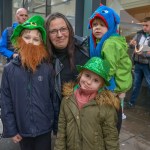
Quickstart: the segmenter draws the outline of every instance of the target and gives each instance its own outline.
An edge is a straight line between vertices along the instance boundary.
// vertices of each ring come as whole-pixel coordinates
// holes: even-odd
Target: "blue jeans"
[[[141,86],[144,76],[147,83],[149,89],[150,91],[150,68],[148,64],[145,64],[135,63],[134,78],[133,89],[130,100],[129,102],[134,105],[136,102],[138,95],[140,91]]]

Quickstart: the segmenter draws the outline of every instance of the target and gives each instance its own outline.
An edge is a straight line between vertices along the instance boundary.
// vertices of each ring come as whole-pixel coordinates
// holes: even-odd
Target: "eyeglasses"
[[[67,33],[68,32],[68,28],[67,27],[63,27],[59,29],[54,29],[49,31],[50,34],[53,35],[57,35],[59,31],[63,34]]]

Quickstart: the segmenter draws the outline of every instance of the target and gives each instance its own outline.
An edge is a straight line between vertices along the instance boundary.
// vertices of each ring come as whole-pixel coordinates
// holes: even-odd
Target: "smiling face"
[[[102,37],[108,30],[105,24],[101,19],[97,18],[93,20],[92,24],[92,28],[93,34],[95,37],[95,38],[99,39],[103,38]]]
[[[61,18],[57,18],[55,19],[50,22],[49,29],[49,38],[51,42],[56,49],[63,49],[67,47],[69,40],[69,33],[67,25],[65,21]]]
[[[103,87],[105,82],[103,78],[96,74],[88,70],[83,70],[83,71],[80,78],[79,83],[81,88],[84,89],[89,90],[93,90],[98,91],[99,89],[99,88]]]

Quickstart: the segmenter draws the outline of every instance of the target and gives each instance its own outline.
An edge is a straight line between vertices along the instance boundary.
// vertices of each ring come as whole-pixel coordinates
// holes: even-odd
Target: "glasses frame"
[[[58,35],[58,31],[59,32],[62,34],[66,34],[68,31],[68,27],[60,27],[62,28],[50,30],[49,33],[52,35],[56,35],[54,36]]]

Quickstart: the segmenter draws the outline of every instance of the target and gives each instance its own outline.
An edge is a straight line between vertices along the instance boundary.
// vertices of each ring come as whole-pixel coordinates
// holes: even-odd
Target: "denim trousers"
[[[149,64],[147,64],[135,63],[134,76],[133,88],[130,100],[129,102],[134,105],[135,104],[140,91],[141,85],[144,78],[145,78],[145,79],[147,83],[148,89],[150,92],[150,68]]]

